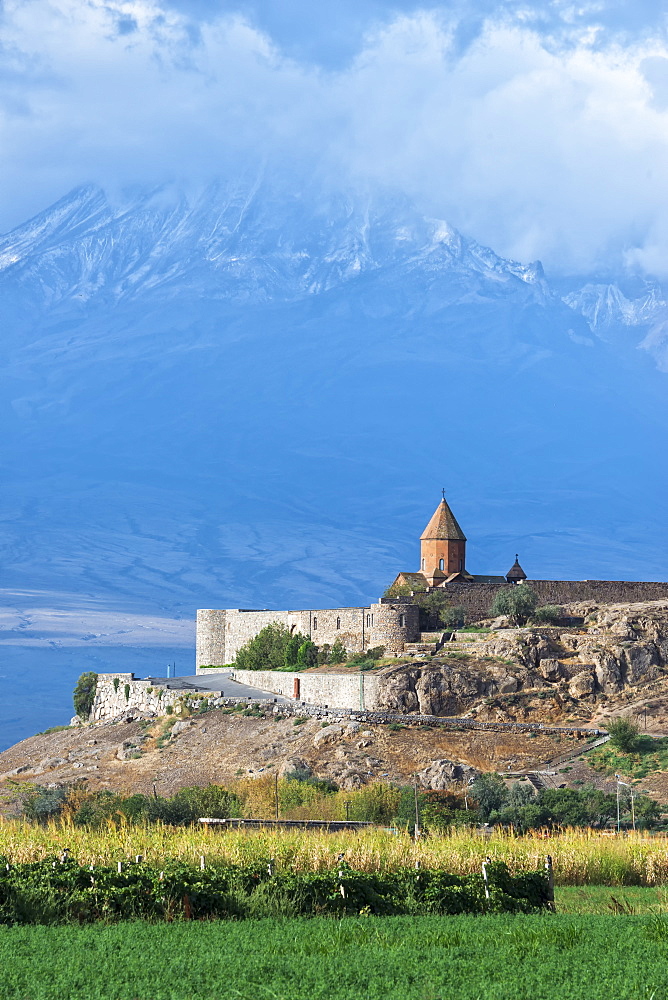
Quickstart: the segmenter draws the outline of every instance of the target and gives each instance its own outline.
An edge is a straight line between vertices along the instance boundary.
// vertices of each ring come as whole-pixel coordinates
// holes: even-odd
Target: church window
[[[459,561],[459,567],[460,573],[463,569],[463,561],[461,558]]]
[[[368,615],[367,613],[366,620],[367,627],[370,627],[372,624],[372,617],[369,613]]]
[[[425,569],[425,565],[426,561],[424,557],[423,556],[421,563],[421,568],[423,572]]]
[[[440,570],[444,570],[444,559],[440,559],[439,562],[439,568]]]
[[[405,616],[406,615],[402,614],[399,617],[399,625],[401,628],[405,627]]]
[[[314,617],[313,620],[313,626],[312,626],[314,630],[317,629],[318,623],[317,617]]]
[[[341,625],[341,621],[340,617],[337,617],[336,622],[336,628],[339,629],[340,629]]]

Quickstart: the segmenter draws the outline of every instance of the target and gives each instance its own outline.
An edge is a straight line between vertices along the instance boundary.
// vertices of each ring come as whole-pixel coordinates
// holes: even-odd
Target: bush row
[[[548,906],[550,889],[546,871],[530,871],[513,875],[502,861],[487,864],[487,894],[482,874],[459,876],[440,870],[405,868],[389,872],[365,873],[352,870],[344,861],[330,871],[314,872],[275,870],[271,861],[253,866],[222,865],[200,868],[178,862],[167,862],[162,870],[142,862],[115,867],[103,866],[84,867],[69,859],[51,858],[39,862],[10,865],[0,858],[0,923],[17,924],[108,921],[140,918],[158,920],[366,914],[449,914],[496,912],[529,913]]]

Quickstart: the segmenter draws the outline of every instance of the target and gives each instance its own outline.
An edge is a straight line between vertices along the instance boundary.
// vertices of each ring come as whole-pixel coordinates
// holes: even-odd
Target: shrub
[[[78,716],[83,719],[87,719],[90,714],[96,692],[98,677],[97,673],[91,671],[81,674],[73,693],[73,702],[75,711]]]
[[[347,651],[341,640],[337,638],[329,651],[328,663],[333,665],[343,663],[347,660]]]
[[[120,681],[118,677],[114,677],[113,682],[114,692],[117,693],[118,691]]]
[[[130,701],[129,700],[130,690],[130,685],[131,684],[127,683],[124,686],[124,693],[126,702]]]
[[[629,720],[621,717],[618,717],[611,721],[607,728],[610,735],[610,744],[622,752],[632,752],[635,748],[637,744],[639,735],[639,727]]]
[[[490,615],[494,616],[507,615],[516,626],[525,625],[537,606],[538,599],[534,590],[526,584],[519,584],[506,587],[497,593],[490,608]]]
[[[24,818],[43,823],[60,815],[67,801],[68,792],[67,788],[47,788],[37,787],[24,793],[21,803],[21,811]]]
[[[554,624],[558,624],[564,616],[564,612],[562,607],[548,604],[537,608],[533,613],[531,617],[533,621],[537,623]]]
[[[317,647],[317,654],[316,661],[318,666],[326,665],[329,661],[330,648],[331,648],[329,644],[325,643],[324,645]]]

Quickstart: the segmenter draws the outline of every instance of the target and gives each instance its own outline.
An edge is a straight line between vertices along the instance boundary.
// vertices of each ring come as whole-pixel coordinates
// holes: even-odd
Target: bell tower
[[[443,491],[443,498],[421,536],[421,555],[420,570],[427,579],[430,586],[438,586],[454,575],[462,574],[466,578],[465,557],[466,539],[450,508],[445,499],[445,491]]]

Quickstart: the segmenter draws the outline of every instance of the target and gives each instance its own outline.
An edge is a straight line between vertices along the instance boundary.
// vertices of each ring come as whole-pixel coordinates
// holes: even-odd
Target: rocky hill
[[[151,793],[154,783],[159,794],[170,795],[182,787],[213,783],[228,784],[238,777],[308,770],[320,777],[333,779],[342,788],[354,788],[375,780],[406,783],[418,772],[425,787],[443,787],[476,771],[533,769],[578,744],[574,738],[543,735],[531,740],[523,733],[475,733],[450,731],[439,727],[393,727],[346,722],[325,725],[318,719],[301,719],[268,712],[250,716],[218,709],[168,727],[166,719],[101,723],[35,736],[0,754],[0,787],[9,793],[17,781],[44,785],[82,783],[90,790],[108,789]]]
[[[465,715],[483,721],[549,722],[599,725],[612,715],[641,713],[649,728],[661,731],[668,718],[668,600],[630,604],[598,605],[590,602],[568,605],[564,611],[578,625],[491,629],[478,635],[477,641],[445,643],[436,655],[424,661],[390,667],[384,669],[383,706],[386,710],[441,715]]]
[[[0,754],[0,787],[11,796],[20,782],[50,785],[81,783],[92,790],[107,789],[171,794],[181,787],[212,782],[226,784],[238,777],[302,770],[351,788],[376,780],[405,783],[417,775],[424,787],[445,787],[480,770],[533,771],[583,745],[573,737],[523,732],[455,731],[446,724],[404,726],[296,716],[269,702],[266,709],[229,707],[187,716],[141,717],[133,710],[112,721],[65,728],[26,739]],[[616,606],[572,605],[566,610],[582,624],[563,627],[498,628],[485,633],[476,641],[446,645],[436,656],[381,668],[387,710],[410,714],[466,715],[479,721],[599,725],[618,713],[640,719],[648,733],[663,734],[668,718],[668,601]],[[577,764],[564,780],[601,780],[586,764]],[[662,777],[654,774],[650,785],[663,788]]]

